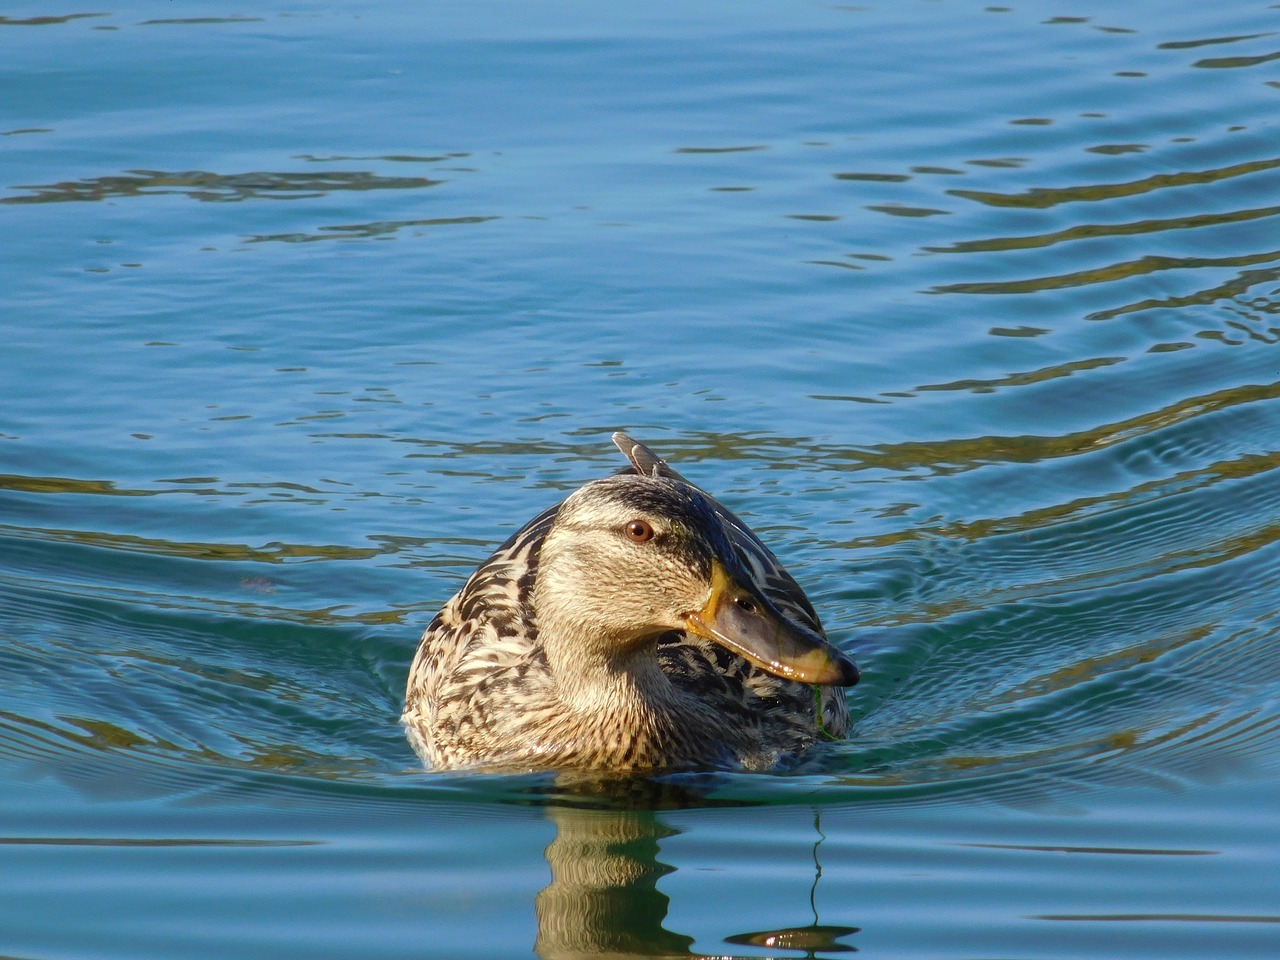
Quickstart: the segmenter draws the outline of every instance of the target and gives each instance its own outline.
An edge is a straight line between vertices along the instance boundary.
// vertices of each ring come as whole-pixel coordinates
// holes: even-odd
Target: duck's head
[[[767,596],[737,552],[711,500],[691,484],[670,477],[623,474],[586,484],[563,502],[541,548],[534,597],[540,625],[571,634],[584,655],[620,662],[652,646],[658,635],[681,629],[715,642],[779,677],[815,684],[848,686],[858,681],[856,665],[812,629],[785,615]]]

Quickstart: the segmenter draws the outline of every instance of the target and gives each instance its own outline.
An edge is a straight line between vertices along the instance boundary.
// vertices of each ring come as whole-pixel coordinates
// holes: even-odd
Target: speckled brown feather
[[[660,696],[629,703],[618,712],[586,717],[564,707],[560,681],[548,661],[533,600],[541,549],[561,509],[559,504],[534,518],[482,564],[426,629],[410,672],[403,720],[415,749],[432,768],[571,768],[622,772],[698,768],[768,769],[790,763],[820,736],[814,704],[821,701],[824,731],[839,738],[848,732],[848,714],[842,688],[818,687],[776,677],[717,644],[677,629],[658,638],[655,655],[663,674],[680,693],[678,712],[663,708]],[[787,616],[821,634],[821,625],[809,599],[766,547],[735,514],[692,485],[641,444],[620,433],[613,438],[632,463],[634,475],[664,479],[709,503],[726,537],[762,591]]]

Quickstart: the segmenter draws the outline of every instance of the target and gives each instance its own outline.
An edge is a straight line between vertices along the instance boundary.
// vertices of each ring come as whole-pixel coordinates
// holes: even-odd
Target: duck
[[[742,520],[635,439],[620,431],[611,438],[630,463],[622,472],[589,482],[524,525],[477,568],[428,624],[409,671],[402,722],[413,748],[430,770],[557,771],[627,775],[712,770],[768,771],[796,766],[817,742],[846,738],[850,721],[844,690],[860,679],[856,663],[829,641],[811,601],[770,550]]]

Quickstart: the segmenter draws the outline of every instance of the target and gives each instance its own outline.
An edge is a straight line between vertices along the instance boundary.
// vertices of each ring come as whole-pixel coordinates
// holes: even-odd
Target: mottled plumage
[[[847,734],[848,718],[842,686],[857,682],[856,666],[826,642],[817,614],[803,591],[741,520],[630,437],[616,433],[614,441],[632,461],[630,471],[590,483],[529,522],[485,561],[429,624],[410,671],[403,720],[416,751],[436,770],[462,767],[643,772],[703,768],[769,769],[789,763],[825,732],[837,738]]]

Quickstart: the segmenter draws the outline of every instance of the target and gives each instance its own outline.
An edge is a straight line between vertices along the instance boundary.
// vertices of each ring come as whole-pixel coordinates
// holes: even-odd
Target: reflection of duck
[[[556,836],[545,852],[552,880],[535,898],[538,929],[534,952],[545,960],[568,960],[588,957],[691,956],[692,938],[664,929],[669,898],[657,889],[657,882],[674,869],[657,860],[659,840],[677,832],[661,823],[652,811],[550,807],[547,813],[556,826]]]
[[[632,470],[588,484],[527,524],[478,569],[428,626],[410,672],[404,719],[415,748],[437,769],[468,766],[651,771],[717,766],[767,769],[786,762],[825,732],[838,737],[847,732],[848,716],[841,686],[857,682],[855,665],[826,641],[816,614],[802,590],[743,522],[631,438],[616,433],[613,440],[631,460]]]
[[[661,841],[678,833],[652,810],[626,803],[623,808],[590,808],[550,805],[547,812],[557,831],[545,854],[552,881],[536,896],[537,936],[533,952],[544,960],[605,960],[638,960],[642,957],[683,957],[706,956],[693,950],[693,938],[666,928],[669,899],[657,884],[676,869],[659,860]],[[839,939],[858,932],[858,927],[820,923],[815,900],[816,887],[822,870],[814,847],[814,879],[809,901],[813,914],[813,924],[723,936],[725,943],[805,952],[809,956],[857,951]]]

